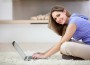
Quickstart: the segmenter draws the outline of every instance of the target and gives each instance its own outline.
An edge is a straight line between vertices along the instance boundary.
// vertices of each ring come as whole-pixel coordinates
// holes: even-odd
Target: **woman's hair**
[[[51,10],[50,12],[49,19],[49,28],[55,31],[58,35],[63,36],[66,30],[67,26],[67,24],[62,25],[57,23],[53,18],[52,15],[53,12],[56,11],[63,12],[65,9],[62,7],[58,6],[54,6]],[[66,12],[66,16],[69,17],[71,16],[69,12],[67,10]]]

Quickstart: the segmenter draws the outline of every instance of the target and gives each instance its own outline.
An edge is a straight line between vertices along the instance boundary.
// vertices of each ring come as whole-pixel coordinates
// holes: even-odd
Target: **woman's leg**
[[[75,42],[66,42],[62,44],[60,48],[60,52],[66,55],[69,55],[82,58],[85,59],[89,59],[90,61],[90,45],[83,44]]]

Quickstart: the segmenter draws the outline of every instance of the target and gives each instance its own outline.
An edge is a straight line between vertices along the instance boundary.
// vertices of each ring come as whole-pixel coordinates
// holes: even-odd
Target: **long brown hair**
[[[55,31],[58,35],[63,36],[66,30],[67,26],[67,24],[62,25],[57,23],[56,22],[53,18],[52,15],[53,12],[56,11],[63,12],[65,9],[62,7],[58,6],[54,6],[51,10],[49,18],[49,28]],[[66,16],[69,17],[71,16],[69,12],[67,10],[66,12]]]

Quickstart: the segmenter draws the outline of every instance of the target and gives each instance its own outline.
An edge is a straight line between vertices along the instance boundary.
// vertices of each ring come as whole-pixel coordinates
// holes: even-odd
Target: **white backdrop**
[[[0,20],[12,20],[13,19],[12,12],[12,0],[0,0]]]
[[[14,40],[20,42],[58,42],[56,41],[60,40],[60,36],[59,36],[51,30],[49,29],[47,24],[0,24],[0,42],[12,42]]]

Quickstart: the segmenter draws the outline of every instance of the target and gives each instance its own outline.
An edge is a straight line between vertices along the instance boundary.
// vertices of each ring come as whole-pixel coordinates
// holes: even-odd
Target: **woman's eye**
[[[60,15],[61,14],[57,14],[56,17],[55,19],[54,17],[54,20],[58,20],[57,19]]]
[[[61,15],[59,14],[56,16],[59,17]]]

